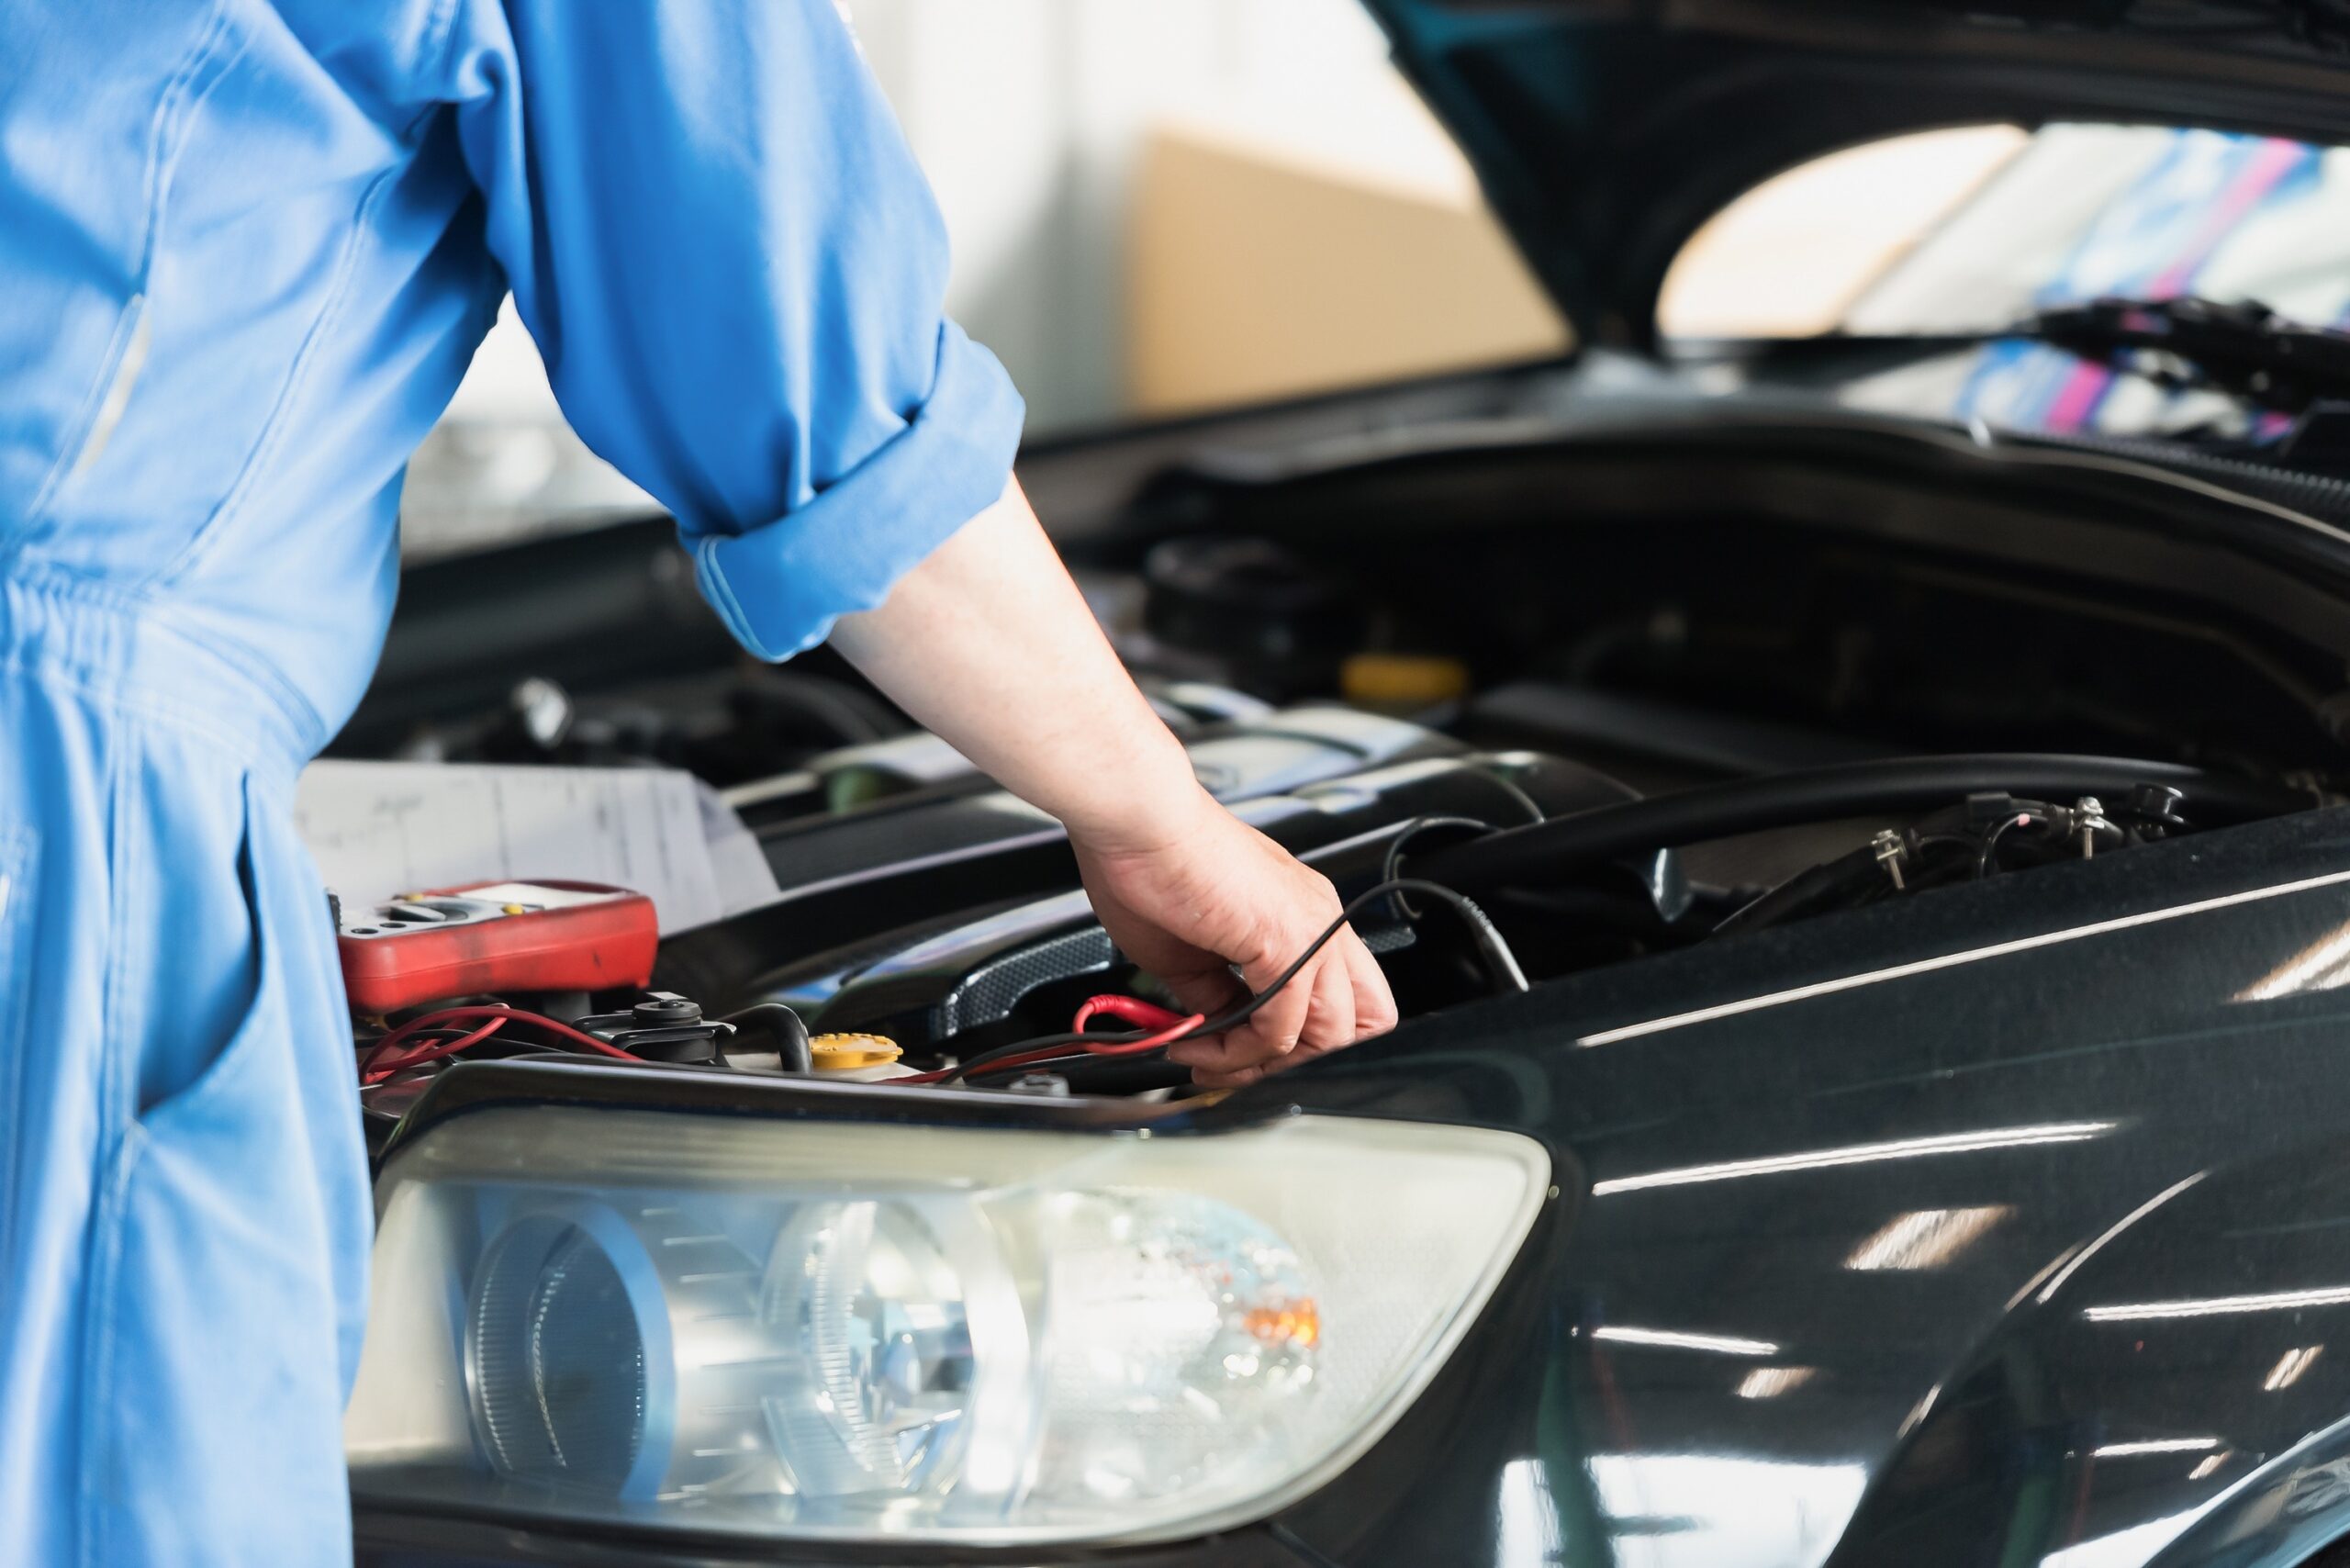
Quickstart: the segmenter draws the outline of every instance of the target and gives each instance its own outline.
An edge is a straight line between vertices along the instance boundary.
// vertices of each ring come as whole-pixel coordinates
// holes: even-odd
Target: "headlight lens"
[[[1548,1159],[1533,1141],[1508,1133],[1304,1116],[1229,1134],[1164,1137],[745,1120],[654,1112],[520,1108],[474,1113],[438,1128],[395,1160],[381,1180],[372,1323],[345,1437],[361,1496],[493,1503],[520,1511],[776,1536],[1003,1542],[1151,1540],[1228,1527],[1302,1495],[1368,1448],[1425,1383],[1488,1295],[1529,1227],[1547,1181]]]

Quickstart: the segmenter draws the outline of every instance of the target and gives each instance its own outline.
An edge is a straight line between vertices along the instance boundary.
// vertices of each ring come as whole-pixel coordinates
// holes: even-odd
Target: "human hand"
[[[884,692],[1014,793],[1066,823],[1097,913],[1124,953],[1166,982],[1186,1007],[1210,1017],[1244,999],[1233,963],[1256,991],[1270,984],[1341,913],[1329,882],[1225,811],[1200,789],[1184,748],[1133,684],[1014,482],[997,504],[972,519],[894,586],[881,606],[842,618],[831,641]],[[1397,1015],[1384,978],[1357,935],[1342,930],[1240,1027],[1169,1048],[1203,1085],[1232,1086],[1393,1026]]]
[[[1099,918],[1122,952],[1167,985],[1188,1011],[1213,1016],[1271,983],[1339,914],[1342,907],[1329,881],[1199,791],[1183,809],[1154,819],[1146,831],[1106,838],[1072,834],[1085,886]],[[1350,926],[1324,945],[1299,973],[1245,1023],[1221,1036],[1170,1046],[1168,1055],[1208,1087],[1236,1087],[1394,1026],[1398,1016],[1385,977]]]

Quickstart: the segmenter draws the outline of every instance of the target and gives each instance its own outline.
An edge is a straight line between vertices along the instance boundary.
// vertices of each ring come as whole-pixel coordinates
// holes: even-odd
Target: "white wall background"
[[[1466,169],[1388,63],[1382,37],[1354,0],[845,0],[871,64],[936,190],[957,250],[949,310],[1003,359],[1028,397],[1034,430],[1096,423],[1121,412],[1119,353],[1128,176],[1144,133],[1167,122],[1213,123],[1298,153],[1460,183]]]
[[[955,250],[948,310],[1003,359],[1029,401],[1031,434],[1105,423],[1124,413],[1122,351],[1128,182],[1144,136],[1161,124],[1210,124],[1283,151],[1395,178],[1465,188],[1471,179],[1449,142],[1388,64],[1383,39],[1355,0],[839,0],[937,194]],[[414,554],[567,523],[578,515],[642,505],[641,496],[582,448],[562,423],[530,341],[509,311],[484,347],[443,423],[416,457],[404,503],[405,544]]]

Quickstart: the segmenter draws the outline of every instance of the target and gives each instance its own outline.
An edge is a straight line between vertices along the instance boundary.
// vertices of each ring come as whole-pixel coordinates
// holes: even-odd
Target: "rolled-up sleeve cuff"
[[[1009,376],[993,355],[950,321],[942,324],[932,394],[903,430],[844,476],[788,515],[743,534],[705,533],[693,545],[699,588],[743,646],[765,660],[783,660],[824,640],[838,616],[879,606],[896,582],[960,527],[1002,497],[1019,442],[1024,409]]]

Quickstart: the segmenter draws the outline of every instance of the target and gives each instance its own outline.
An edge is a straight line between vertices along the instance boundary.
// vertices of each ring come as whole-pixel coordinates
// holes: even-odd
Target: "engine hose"
[[[2117,805],[2139,784],[2163,786],[2180,791],[2179,812],[2199,828],[2279,815],[2322,804],[2317,792],[2175,764],[2088,756],[2027,754],[1970,754],[1863,761],[1711,785],[1664,796],[1602,806],[1408,857],[1404,869],[1414,877],[1465,890],[1539,886],[1620,857],[1774,829],[1850,818],[1921,812],[1987,790],[2061,802],[2084,796],[2109,796]]]
[[[1886,870],[1872,846],[1864,846],[1790,877],[1725,917],[1711,933],[1718,936],[1756,929],[1859,902],[1888,883]]]
[[[812,1054],[810,1032],[795,1010],[780,1002],[759,1003],[726,1016],[722,1022],[735,1025],[742,1032],[764,1032],[772,1037],[781,1071],[804,1076],[813,1072]]]

